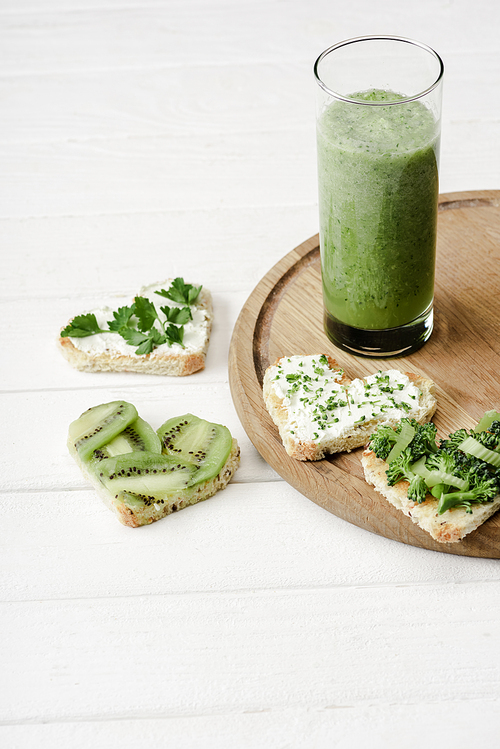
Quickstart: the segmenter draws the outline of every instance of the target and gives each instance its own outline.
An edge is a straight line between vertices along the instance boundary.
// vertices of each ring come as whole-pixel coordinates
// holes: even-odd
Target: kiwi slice
[[[188,487],[197,467],[193,464],[172,456],[142,451],[135,451],[120,455],[101,461],[97,475],[102,483],[115,498],[122,493],[145,497],[151,502],[161,500]]]
[[[137,411],[133,405],[124,401],[115,401],[109,403],[96,406],[89,409],[76,420],[69,425],[69,438],[73,443],[81,459],[86,462],[91,458],[95,450],[100,448],[110,442],[139,417]]]
[[[150,495],[138,494],[128,491],[123,491],[116,495],[115,496],[115,502],[123,504],[137,514],[136,519],[140,519],[140,513],[143,513],[145,509],[155,505],[158,510],[160,505],[165,505],[165,509],[175,511],[183,506],[181,499],[178,505],[172,502],[169,506],[169,498],[160,498]],[[175,496],[178,496],[179,492],[174,492]]]
[[[139,417],[108,443],[95,450],[92,457],[93,461],[99,462],[104,459],[122,454],[133,452],[146,451],[157,454],[161,454],[161,442],[157,434],[147,422]]]
[[[173,418],[164,423],[157,431],[162,444],[162,450],[165,455],[176,456],[182,460],[192,462],[196,467],[196,472],[191,481],[190,486],[211,480],[218,475],[225,463],[230,453],[232,445],[232,437],[229,431],[225,426],[207,421],[188,413],[180,417]]]

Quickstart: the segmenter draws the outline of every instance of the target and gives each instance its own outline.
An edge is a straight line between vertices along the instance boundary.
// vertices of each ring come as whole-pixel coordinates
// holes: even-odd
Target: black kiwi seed
[[[185,416],[167,421],[158,431],[165,453],[175,456],[193,463],[196,467],[196,483],[210,480],[218,474],[226,461],[231,450],[232,440],[229,430],[221,425],[212,423],[199,418],[191,414],[186,414]]]
[[[194,465],[178,461],[174,462],[170,455],[152,454],[148,451],[132,451],[126,454],[118,454],[102,463],[101,479],[104,485],[109,484],[111,477],[116,478],[113,482],[113,488],[117,487],[114,492],[119,491],[118,497],[123,496],[126,504],[126,497],[130,495],[130,501],[137,503],[134,498],[139,498],[137,490],[146,489],[152,493],[144,501],[141,497],[140,502],[144,502],[144,506],[149,506],[153,503],[161,504],[163,499],[171,493],[181,491],[188,485],[194,474]]]

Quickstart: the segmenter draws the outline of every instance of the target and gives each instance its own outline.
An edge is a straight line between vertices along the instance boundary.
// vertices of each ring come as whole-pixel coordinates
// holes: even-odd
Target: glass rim
[[[418,100],[431,92],[438,86],[442,79],[444,74],[444,62],[438,53],[429,46],[421,42],[405,37],[386,35],[372,35],[366,36],[356,37],[339,42],[331,46],[325,50],[319,55],[314,64],[314,75],[319,86],[329,95],[336,99],[349,103],[360,104],[366,106],[390,106]],[[318,68],[322,61],[332,52],[347,45],[365,41],[392,41],[406,43],[416,46],[426,51],[436,59],[439,65],[439,73],[435,81],[426,89],[414,95],[391,101],[365,101],[348,97],[332,90],[323,82],[319,74]]]

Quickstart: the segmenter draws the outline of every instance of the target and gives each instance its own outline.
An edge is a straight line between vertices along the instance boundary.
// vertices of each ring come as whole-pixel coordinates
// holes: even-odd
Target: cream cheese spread
[[[269,380],[277,397],[281,399],[288,415],[287,428],[297,440],[307,440],[319,444],[348,435],[358,426],[370,422],[382,423],[412,416],[419,408],[421,392],[404,373],[397,370],[380,371],[363,379],[355,379],[349,384],[342,384],[343,370],[330,370],[326,356],[292,356],[283,358],[269,370]]]
[[[179,343],[162,344],[153,350],[149,356],[153,358],[168,354],[174,354],[198,352],[206,348],[210,331],[210,316],[208,311],[199,302],[190,306],[193,319],[184,324],[183,348]],[[112,356],[125,355],[129,357],[143,358],[144,355],[139,355],[135,353],[136,346],[130,344],[119,335],[112,332],[104,332],[82,338],[70,337],[72,344],[78,349],[90,355],[105,354]],[[154,293],[170,286],[172,279],[168,279],[163,283],[143,287],[137,296],[146,297],[154,304],[162,323],[166,322],[166,317],[160,309],[161,306],[176,307],[184,307],[185,305],[160,296]],[[90,310],[95,316],[100,329],[106,328],[108,321],[113,320],[113,309],[107,305],[98,309]],[[122,301],[119,306],[132,304],[133,299]],[[155,323],[159,331],[160,326]]]

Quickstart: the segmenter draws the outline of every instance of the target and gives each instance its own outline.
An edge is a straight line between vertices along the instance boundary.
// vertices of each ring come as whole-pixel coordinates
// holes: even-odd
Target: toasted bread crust
[[[364,446],[376,427],[380,423],[380,419],[365,422],[357,426],[348,434],[341,438],[332,440],[328,443],[318,444],[311,440],[304,440],[296,438],[290,431],[289,426],[288,410],[282,399],[277,395],[272,386],[271,373],[271,366],[266,371],[263,383],[263,394],[266,407],[279,431],[280,436],[286,451],[290,456],[298,460],[320,460],[326,455],[344,451],[348,452]],[[407,415],[422,423],[429,420],[436,410],[437,402],[434,393],[434,383],[430,380],[412,373],[406,373],[408,377],[422,392],[422,397],[417,409]],[[332,357],[327,355],[328,365],[332,371],[337,371],[341,368]],[[339,383],[347,386],[351,381],[344,371]],[[277,366],[286,356],[275,361],[272,367]],[[385,422],[394,425],[391,420]]]
[[[62,354],[73,367],[81,371],[94,373],[101,372],[130,372],[169,376],[186,376],[205,368],[206,350],[208,346],[208,340],[205,349],[196,353],[189,353],[161,355],[154,356],[154,352],[140,357],[134,357],[110,352],[95,354],[89,354],[76,348],[70,339],[59,337],[58,342]]]
[[[210,338],[213,319],[212,297],[208,290],[202,288],[197,306],[205,311],[207,322],[207,332],[202,346],[196,351],[185,350],[178,352],[159,353],[156,349],[150,354],[139,356],[134,354],[132,345],[130,355],[115,351],[111,349],[97,353],[88,353],[76,347],[69,337],[58,337],[58,343],[59,349],[66,360],[75,368],[81,371],[94,373],[101,372],[131,372],[167,376],[186,376],[204,369]]]
[[[488,503],[473,505],[471,513],[467,513],[465,509],[458,507],[448,510],[441,515],[437,513],[438,500],[428,493],[424,502],[418,504],[408,499],[407,492],[409,483],[403,480],[392,486],[388,486],[386,473],[387,463],[376,456],[374,452],[366,448],[362,455],[362,463],[366,481],[391,504],[400,510],[422,529],[430,534],[433,539],[441,543],[455,543],[459,541],[482,524],[500,508],[500,496]]]

